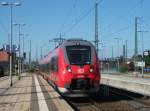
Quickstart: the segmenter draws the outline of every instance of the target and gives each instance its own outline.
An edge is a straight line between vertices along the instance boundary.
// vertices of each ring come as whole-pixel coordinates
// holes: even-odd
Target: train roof
[[[63,47],[71,45],[82,45],[89,46],[93,47],[93,44],[89,41],[78,38],[75,38],[66,40],[59,46],[57,47]]]
[[[58,46],[47,54],[40,62],[40,64],[42,64],[48,62],[50,60],[50,56],[52,56],[54,51],[57,52],[58,52],[59,48],[63,48],[67,46],[80,45],[89,46],[94,47],[92,43],[89,41],[78,38],[72,38],[74,39],[69,39],[64,41]]]

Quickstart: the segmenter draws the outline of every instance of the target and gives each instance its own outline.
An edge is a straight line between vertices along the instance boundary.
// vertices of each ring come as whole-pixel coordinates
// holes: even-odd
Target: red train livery
[[[40,62],[40,71],[43,77],[59,90],[61,93],[70,94],[82,92],[90,93],[89,92],[93,93],[98,91],[99,89],[100,78],[99,65],[98,58],[94,47],[89,41],[77,39],[68,39],[70,40],[65,40],[62,44],[57,47],[52,51],[48,53],[48,55],[43,58]]]

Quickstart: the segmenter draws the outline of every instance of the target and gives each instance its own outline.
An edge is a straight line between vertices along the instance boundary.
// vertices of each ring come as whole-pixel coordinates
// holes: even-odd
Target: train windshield
[[[90,46],[67,46],[66,49],[69,61],[71,65],[81,65],[90,64],[91,62],[91,50]]]

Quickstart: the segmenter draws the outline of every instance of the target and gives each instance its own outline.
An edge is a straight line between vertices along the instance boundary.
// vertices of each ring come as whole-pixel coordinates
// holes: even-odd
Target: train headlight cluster
[[[93,72],[93,70],[94,69],[90,68],[90,72]]]
[[[70,66],[67,66],[67,71],[70,72],[72,71]]]
[[[92,73],[94,71],[93,66],[92,64],[90,67],[89,73],[90,71]]]
[[[71,69],[68,69],[68,72],[71,72]]]

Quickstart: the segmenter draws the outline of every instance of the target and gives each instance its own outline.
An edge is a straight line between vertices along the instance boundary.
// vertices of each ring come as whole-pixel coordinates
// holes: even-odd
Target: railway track
[[[134,93],[133,93],[126,91],[118,89],[111,87],[105,86],[101,86],[100,89],[100,91],[98,95],[89,95],[88,97],[76,98],[66,98],[66,99],[73,108],[77,111],[150,111],[150,99],[149,97]],[[106,90],[108,91],[103,91]]]

